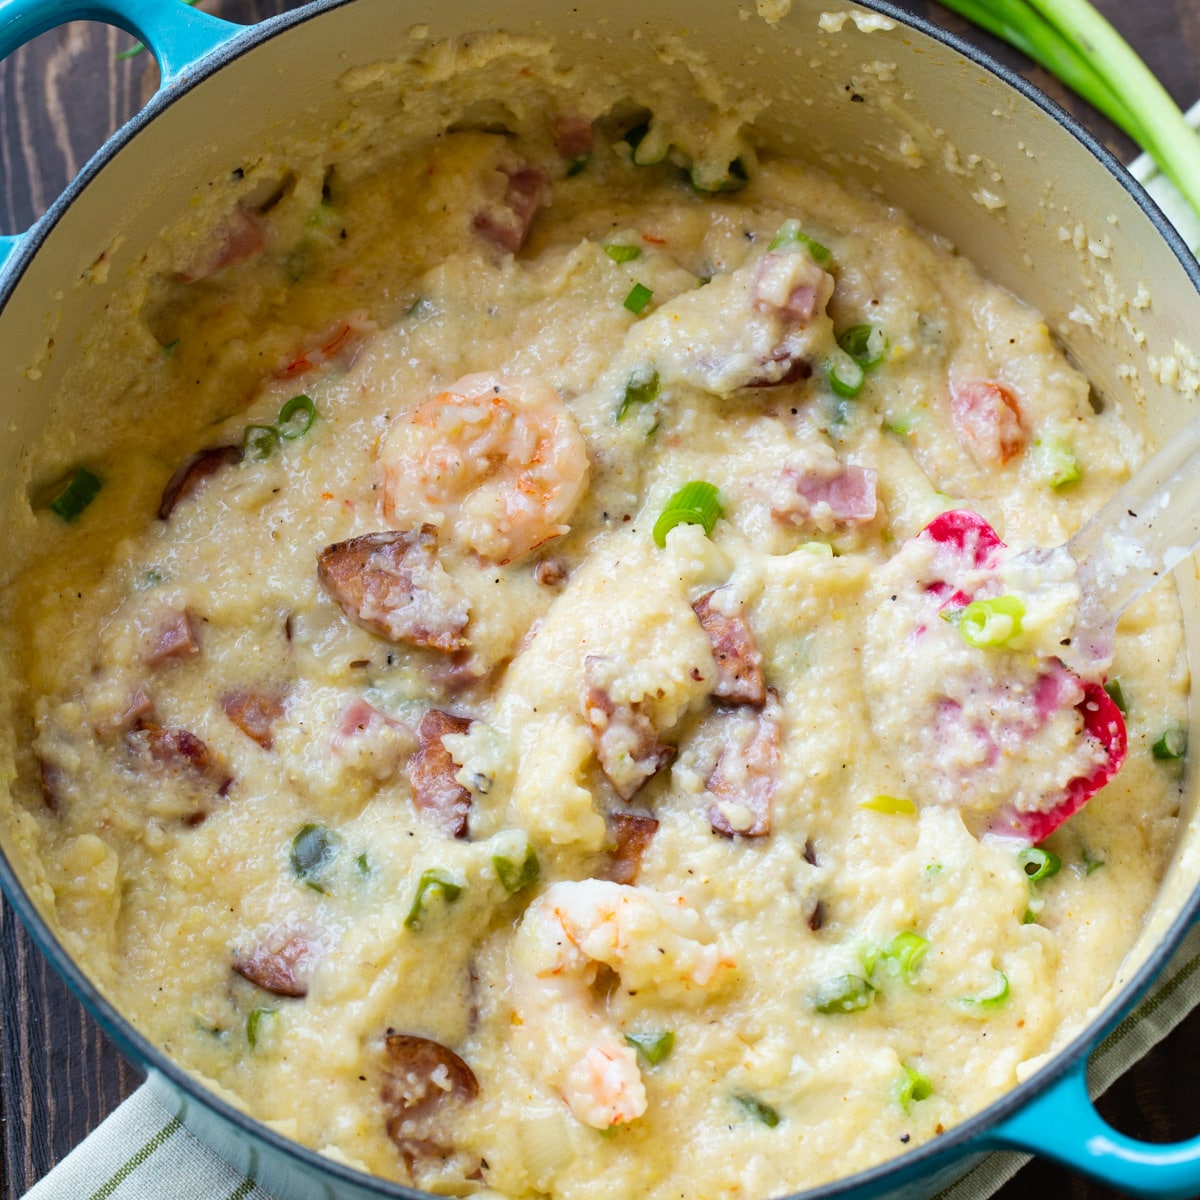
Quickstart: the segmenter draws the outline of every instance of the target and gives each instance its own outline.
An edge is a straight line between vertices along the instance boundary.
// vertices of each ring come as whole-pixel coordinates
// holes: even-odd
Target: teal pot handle
[[[184,80],[199,61],[243,31],[243,27],[195,10],[180,0],[0,0],[0,60],[7,57],[28,41],[64,23],[77,20],[95,20],[118,26],[144,42],[156,59],[160,72],[160,89]],[[0,273],[24,240],[28,235],[0,237]]]
[[[1086,1082],[1086,1056],[1047,1090],[994,1128],[988,1140],[1000,1148],[1020,1150],[1045,1157],[1093,1178],[1122,1193],[1168,1200],[1185,1200],[1200,1195],[1200,1137],[1172,1144],[1145,1143],[1118,1133],[1102,1119],[1089,1098]]]

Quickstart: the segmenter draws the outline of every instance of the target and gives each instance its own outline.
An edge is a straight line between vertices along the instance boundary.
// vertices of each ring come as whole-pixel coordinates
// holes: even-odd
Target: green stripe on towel
[[[105,1200],[113,1194],[117,1188],[158,1150],[158,1149],[184,1127],[178,1118],[173,1118],[140,1148],[90,1196],[89,1200]]]

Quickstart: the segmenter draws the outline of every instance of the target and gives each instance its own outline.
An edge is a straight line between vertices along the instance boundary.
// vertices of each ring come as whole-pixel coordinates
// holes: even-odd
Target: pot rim
[[[1199,879],[1173,921],[1141,966],[1080,1033],[1028,1079],[938,1137],[857,1173],[788,1195],[784,1200],[830,1200],[857,1192],[877,1194],[963,1158],[1002,1148],[993,1128],[1066,1076],[1124,1017],[1168,961],[1200,910]],[[338,1162],[286,1137],[214,1093],[195,1076],[160,1050],[103,995],[49,928],[22,885],[4,849],[0,845],[0,889],[40,950],[122,1053],[150,1075],[165,1078],[172,1087],[251,1139],[257,1139],[297,1165],[386,1200],[430,1200],[430,1194]],[[4,310],[41,245],[91,181],[152,121],[222,68],[277,36],[357,0],[312,0],[303,7],[243,28],[161,90],[102,145],[46,211],[19,239],[10,257],[0,264],[0,313]],[[860,5],[938,42],[990,73],[1040,109],[1083,145],[1150,220],[1200,296],[1200,264],[1171,223],[1125,166],[1067,110],[1014,70],[953,33],[886,0],[854,0]]]

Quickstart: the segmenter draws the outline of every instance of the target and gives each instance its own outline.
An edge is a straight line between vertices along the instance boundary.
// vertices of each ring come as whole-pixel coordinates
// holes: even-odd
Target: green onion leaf
[[[1055,438],[1047,440],[1039,439],[1034,443],[1033,458],[1036,472],[1041,482],[1052,489],[1057,490],[1076,482],[1081,478],[1081,469],[1072,447],[1064,440]]]
[[[667,533],[676,526],[682,524],[697,524],[703,527],[705,534],[710,537],[717,521],[723,514],[717,487],[705,481],[693,481],[686,484],[670,498],[653,528],[653,539],[660,549],[665,548]]]
[[[852,1013],[866,1009],[872,1001],[876,989],[865,979],[857,975],[845,974],[831,979],[823,983],[812,998],[812,1005],[817,1012],[825,1014],[835,1014]]]
[[[419,929],[426,912],[427,906],[433,898],[439,897],[444,905],[448,906],[457,900],[461,894],[464,885],[440,868],[430,868],[421,873],[411,909],[403,922],[406,928]]]
[[[888,347],[887,339],[880,328],[867,324],[861,324],[850,327],[837,337],[837,344],[865,370],[871,370],[882,362],[886,355]]]
[[[260,462],[269,459],[274,453],[279,444],[279,431],[273,426],[250,425],[245,428],[243,435],[243,461]]]
[[[885,795],[876,795],[859,803],[860,808],[866,809],[886,814],[911,816],[916,814],[916,807],[913,800]]]
[[[325,826],[317,823],[309,823],[304,825],[294,837],[289,856],[291,867],[297,877],[315,890],[324,891],[323,880],[341,845],[341,838]]]
[[[520,858],[501,854],[493,856],[492,863],[500,882],[508,893],[515,894],[536,882],[540,876],[540,864],[537,854],[532,845],[526,843],[524,856]]]
[[[673,1030],[659,1033],[626,1034],[625,1039],[650,1066],[658,1065],[669,1056],[673,1048],[675,1037]]]
[[[1016,596],[1007,594],[990,599],[972,601],[962,612],[958,626],[960,634],[969,645],[978,648],[1002,648],[1009,645],[1020,634],[1022,618],[1025,614],[1024,603]]]
[[[1127,715],[1127,705],[1120,680],[1115,677],[1106,681],[1103,686],[1106,693],[1123,715]]]
[[[251,1049],[255,1049],[260,1041],[265,1041],[270,1037],[279,1011],[273,1008],[256,1008],[248,1014],[246,1022],[246,1031],[247,1043]]]
[[[103,480],[85,467],[79,467],[74,471],[66,482],[48,503],[47,507],[65,521],[69,523],[77,519],[98,495],[103,485]]]
[[[832,256],[828,248],[803,233],[797,220],[787,220],[777,231],[768,247],[768,252],[779,249],[805,247],[816,264],[823,266],[829,262]]]
[[[619,264],[633,261],[640,257],[642,251],[638,246],[616,243],[610,243],[603,247],[604,251],[614,262]]]
[[[903,931],[892,938],[885,947],[865,950],[861,957],[868,978],[876,987],[885,974],[899,977],[911,987],[915,982],[915,977],[929,946],[927,939],[912,931]]]
[[[865,372],[863,366],[846,352],[829,357],[826,364],[826,373],[830,387],[836,395],[845,399],[852,399],[858,396],[865,382]]]
[[[292,440],[302,437],[310,431],[317,415],[314,403],[307,395],[298,395],[293,397],[282,406],[277,423],[278,432],[280,437],[287,440]]]
[[[372,870],[367,853],[364,849],[355,859],[356,866],[361,876],[365,878],[370,877]]]
[[[622,420],[632,405],[652,402],[660,393],[660,382],[658,374],[654,367],[636,370],[628,379],[623,398],[615,418],[618,423]]]
[[[1054,876],[1060,871],[1062,864],[1061,858],[1053,852],[1040,847],[1028,847],[1018,854],[1018,863],[1031,883],[1037,883]]]
[[[748,1115],[770,1128],[775,1128],[780,1122],[780,1115],[776,1109],[752,1096],[747,1094],[740,1094],[733,1097],[735,1103]]]
[[[635,283],[623,302],[625,308],[635,315],[640,315],[651,302],[653,291],[640,283]]]
[[[897,1082],[894,1092],[897,1101],[907,1114],[910,1110],[911,1104],[925,1100],[933,1095],[933,1085],[929,1079],[906,1064],[901,1064],[904,1074]]]
[[[1165,760],[1174,760],[1182,758],[1187,752],[1187,731],[1179,727],[1170,727],[1164,731],[1160,737],[1152,746],[1152,754],[1156,759]]]
[[[1001,1006],[1007,999],[1009,995],[1009,983],[1005,974],[997,969],[995,973],[995,981],[991,990],[979,996],[962,998],[959,1002],[960,1007],[971,1016],[985,1016]]]

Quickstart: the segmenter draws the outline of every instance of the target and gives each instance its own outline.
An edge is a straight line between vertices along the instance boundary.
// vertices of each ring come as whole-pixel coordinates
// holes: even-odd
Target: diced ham
[[[234,971],[259,987],[275,995],[298,998],[307,994],[312,969],[321,954],[321,946],[306,934],[288,929],[277,931],[256,945],[247,953],[235,955],[231,964]]]
[[[749,300],[752,311],[778,318],[791,329],[802,329],[810,322],[820,307],[827,303],[830,292],[827,273],[806,254],[768,251],[756,263],[750,285]]]
[[[1026,442],[1019,404],[1010,391],[1001,385],[991,381],[976,380],[951,385],[949,404],[953,426],[960,442],[981,467],[1001,465],[1022,451]]]
[[[770,833],[773,800],[777,785],[777,768],[781,738],[781,705],[773,691],[768,691],[768,703],[761,711],[752,715],[744,711],[724,716],[725,744],[706,785],[709,802],[708,817],[713,831],[724,836],[762,837]]]
[[[425,524],[415,531],[396,531],[368,534],[326,547],[318,556],[318,578],[323,588],[353,622],[389,640],[450,652],[464,648],[468,643],[462,635],[468,620],[469,604],[455,593],[451,580],[438,561],[436,529]]]
[[[367,338],[376,327],[364,312],[355,312],[335,323],[274,373],[277,380],[287,380],[327,366],[332,366],[344,371],[349,370]]]
[[[876,490],[877,474],[875,470],[838,462],[835,457],[814,454],[796,458],[786,464],[772,493],[772,515],[778,520],[800,527],[808,527],[827,533],[864,525],[875,519],[878,508]]]
[[[578,115],[560,115],[554,119],[553,130],[555,147],[560,156],[567,159],[575,159],[583,157],[591,153],[594,146],[594,130],[592,120]]]
[[[526,240],[533,221],[544,201],[547,189],[548,177],[543,169],[526,164],[504,172],[508,180],[502,203],[492,205],[476,214],[473,221],[475,230],[500,249],[514,254],[518,252]]]
[[[614,841],[610,865],[604,876],[608,880],[621,884],[631,885],[636,884],[640,871],[643,857],[659,826],[659,822],[649,815],[631,812],[609,813],[606,819]]]
[[[239,205],[222,224],[212,245],[205,248],[178,277],[183,283],[193,283],[212,276],[229,267],[251,260],[264,249],[267,239],[267,225],[259,215]]]
[[[447,1116],[454,1108],[472,1102],[479,1094],[479,1085],[475,1074],[462,1058],[443,1045],[430,1039],[409,1034],[389,1033],[386,1037],[381,1096],[386,1116],[386,1132],[401,1153],[410,1172],[418,1160],[447,1158],[456,1152],[446,1141]]]
[[[142,688],[136,688],[130,694],[124,707],[113,717],[107,728],[114,733],[122,734],[134,729],[148,727],[154,724],[154,705],[148,694]]]
[[[142,656],[145,664],[151,667],[156,667],[168,662],[181,662],[196,658],[200,653],[200,645],[197,638],[194,618],[188,609],[168,613],[160,622]]]
[[[224,467],[235,465],[242,460],[242,450],[239,446],[229,445],[204,449],[185,460],[175,472],[164,489],[157,514],[159,520],[167,520],[179,502],[194,493],[203,481]]]
[[[455,779],[459,769],[443,742],[444,735],[466,733],[472,723],[470,719],[431,708],[423,718],[417,732],[418,748],[409,763],[408,772],[414,805],[419,811],[429,814],[442,831],[455,838],[467,838],[472,794]]]
[[[274,725],[284,715],[284,704],[280,695],[253,691],[240,691],[224,695],[221,700],[222,708],[229,720],[252,740],[265,750],[273,749]]]
[[[718,675],[712,695],[729,702],[762,706],[767,698],[762,668],[762,659],[748,625],[740,613],[728,615],[712,602],[717,591],[710,591],[698,599],[692,607],[712,645]]]
[[[615,702],[604,683],[603,659],[589,655],[585,661],[585,691],[582,708],[592,734],[599,763],[605,775],[623,800],[629,801],[650,777],[673,758],[676,749],[660,742],[657,731],[648,717],[638,705]]]
[[[234,779],[226,763],[207,743],[187,729],[176,727],[164,727],[142,721],[139,727],[126,734],[126,740],[132,750],[157,768],[168,772],[185,774],[198,783],[209,784],[216,795],[225,795]],[[199,823],[206,813],[202,809],[189,818],[189,823]]]

